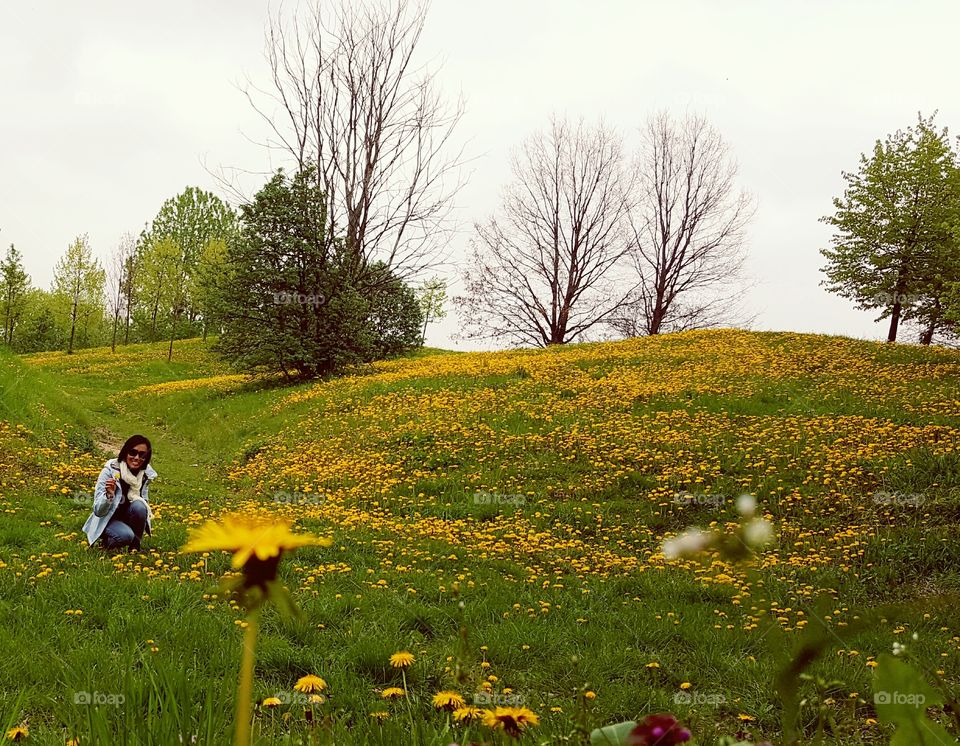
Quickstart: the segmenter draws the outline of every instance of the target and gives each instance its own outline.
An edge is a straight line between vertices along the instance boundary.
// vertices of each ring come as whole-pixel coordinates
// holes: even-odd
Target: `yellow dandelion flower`
[[[397,698],[405,696],[405,690],[399,687],[388,687],[382,691],[381,697],[386,698]]]
[[[192,529],[187,543],[181,548],[180,553],[201,552],[211,550],[225,550],[233,553],[231,565],[235,569],[242,568],[253,555],[262,562],[276,558],[284,551],[311,545],[330,546],[333,540],[306,534],[294,534],[289,530],[292,523],[289,519],[271,518],[234,513],[223,516],[219,521],[209,521],[199,528]]]
[[[390,717],[390,713],[386,711],[376,711],[369,713],[370,717],[377,720],[382,721]]]
[[[395,668],[407,668],[415,661],[415,657],[413,654],[406,651],[401,651],[391,655],[389,661],[391,666]]]
[[[29,731],[25,724],[20,726],[16,726],[7,731],[6,736],[8,740],[17,741],[23,740],[23,739],[28,737]]]
[[[447,709],[453,711],[466,707],[466,701],[460,694],[454,691],[445,690],[437,693],[432,699],[433,706],[438,709]]]
[[[294,686],[295,690],[306,693],[324,691],[327,687],[327,683],[320,677],[311,674],[301,677]]]
[[[270,708],[279,706],[283,703],[279,698],[275,697],[268,697],[263,700],[262,705],[264,707]]]
[[[525,728],[539,724],[539,717],[526,707],[497,707],[492,710],[485,710],[483,716],[483,724],[493,730],[501,729],[512,737],[519,737]]]
[[[679,685],[680,690],[687,690],[691,688],[692,688],[692,684],[689,682],[684,682]]]
[[[584,693],[584,697],[589,700],[594,700],[597,696],[595,692],[591,690],[589,690]]]
[[[740,712],[737,716],[738,719],[743,722],[751,722],[755,720],[755,718],[749,715]]]
[[[467,705],[454,710],[452,714],[455,721],[460,722],[476,720],[483,716],[483,710],[478,707]]]

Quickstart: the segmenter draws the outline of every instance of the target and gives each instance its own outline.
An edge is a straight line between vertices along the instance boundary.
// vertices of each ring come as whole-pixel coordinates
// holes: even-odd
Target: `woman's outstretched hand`
[[[116,483],[115,477],[111,477],[106,480],[105,484],[107,492],[111,500],[114,496],[114,494]]]

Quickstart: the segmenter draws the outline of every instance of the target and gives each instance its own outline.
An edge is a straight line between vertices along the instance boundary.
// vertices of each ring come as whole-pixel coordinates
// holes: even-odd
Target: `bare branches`
[[[266,56],[270,71],[270,92],[248,87],[245,92],[252,106],[268,124],[272,135],[266,147],[283,151],[298,169],[315,164],[328,203],[326,240],[341,245],[349,257],[355,276],[363,278],[370,263],[381,259],[400,277],[414,276],[437,263],[445,247],[452,200],[461,186],[462,149],[454,150],[451,136],[463,113],[462,101],[450,108],[440,98],[433,73],[414,62],[424,26],[428,5],[397,0],[379,0],[363,3],[339,0],[331,3],[313,4],[285,20],[281,11],[271,18],[266,34]]]
[[[592,129],[553,120],[550,131],[528,138],[513,163],[514,180],[505,191],[501,215],[476,226],[473,256],[465,275],[466,293],[456,299],[466,322],[465,338],[501,340],[516,344],[547,345],[582,339],[598,324],[630,336],[748,322],[738,307],[744,231],[753,211],[752,198],[735,188],[736,168],[718,134],[700,117],[689,117],[677,126],[665,113],[649,120],[640,154],[629,163],[619,135],[602,125]],[[624,273],[624,264],[632,264],[635,272]]]
[[[640,279],[639,292],[615,324],[623,331],[630,331],[631,315],[642,318],[642,328],[632,330],[649,334],[719,324],[728,317],[733,286],[739,282],[744,260],[743,245],[745,228],[755,210],[751,197],[733,184],[738,170],[719,134],[700,116],[689,116],[678,124],[663,112],[651,118],[646,125],[642,152],[637,161],[638,201],[631,219],[632,243],[631,256]]]
[[[513,158],[513,183],[505,190],[500,218],[492,217],[484,224],[477,224],[473,256],[465,275],[466,295],[456,298],[466,322],[466,337],[544,346],[572,341],[613,314],[628,299],[631,288],[617,290],[614,276],[628,248],[627,219],[629,211],[630,178],[623,168],[622,138],[602,125],[592,128],[554,120],[549,131],[531,136]]]
[[[111,349],[115,352],[120,321],[122,316],[126,316],[126,329],[129,330],[129,321],[131,313],[132,287],[133,272],[137,245],[136,239],[131,233],[127,232],[122,237],[110,256],[107,264],[106,275],[106,288],[107,308],[112,317],[113,324],[111,342]]]

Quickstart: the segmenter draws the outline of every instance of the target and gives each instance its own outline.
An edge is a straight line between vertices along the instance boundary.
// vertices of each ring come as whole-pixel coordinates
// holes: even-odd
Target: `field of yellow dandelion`
[[[220,590],[258,550],[209,529],[228,514],[287,524],[290,531],[333,540],[292,542],[275,572],[299,615],[268,604],[255,615],[256,651],[249,683],[249,737],[255,743],[589,743],[589,732],[605,724],[670,712],[701,746],[732,738],[780,743],[782,706],[773,682],[800,641],[819,634],[823,652],[801,683],[800,732],[811,739],[825,722],[825,744],[887,743],[890,734],[876,710],[875,662],[897,644],[926,676],[956,689],[960,673],[960,352],[809,335],[716,330],[534,351],[424,354],[374,365],[333,380],[292,386],[227,370],[200,340],[179,343],[169,364],[164,344],[0,358],[0,722],[8,739],[39,743],[187,743],[232,744],[245,639],[252,638],[250,610]],[[136,432],[151,438],[157,479],[150,492],[154,530],[138,553],[106,556],[79,531],[91,508],[93,484],[111,448]],[[775,541],[743,563],[718,552],[688,560],[662,546],[691,526],[724,531],[739,525],[745,493],[774,530]],[[935,706],[928,715],[953,729],[948,706]]]

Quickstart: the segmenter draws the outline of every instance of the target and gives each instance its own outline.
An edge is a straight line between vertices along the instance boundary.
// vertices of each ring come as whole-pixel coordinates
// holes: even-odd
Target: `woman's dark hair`
[[[148,452],[146,457],[141,463],[140,469],[144,469],[150,461],[152,457],[152,447],[149,440],[145,436],[139,435],[133,435],[124,443],[117,457],[119,462],[124,463],[128,454],[135,446],[142,444],[146,445]],[[138,473],[139,469],[133,472]]]

